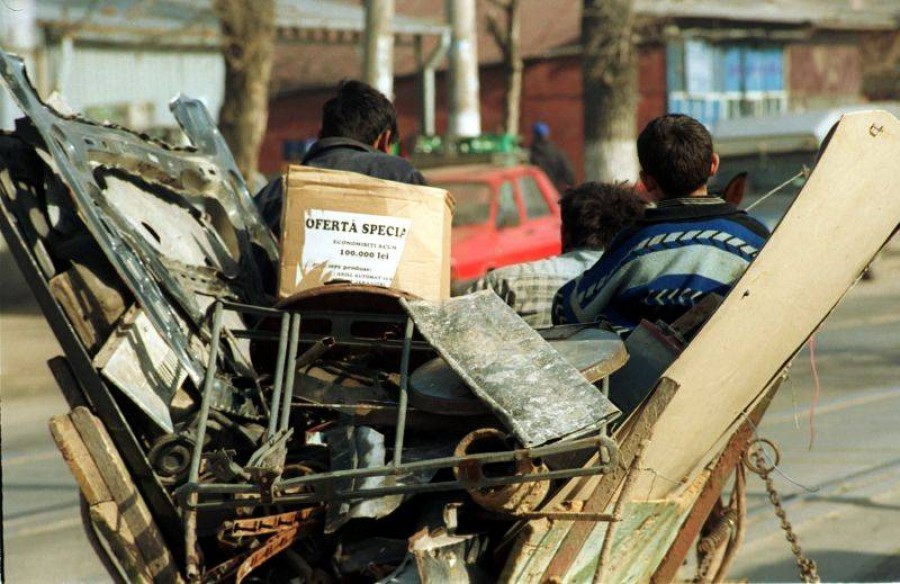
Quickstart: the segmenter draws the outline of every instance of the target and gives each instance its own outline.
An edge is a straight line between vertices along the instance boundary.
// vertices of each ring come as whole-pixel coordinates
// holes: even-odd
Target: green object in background
[[[419,136],[416,141],[415,152],[421,154],[438,154],[463,156],[468,155],[493,154],[512,154],[519,151],[519,136],[510,134],[484,134],[476,137],[447,138],[440,136]]]

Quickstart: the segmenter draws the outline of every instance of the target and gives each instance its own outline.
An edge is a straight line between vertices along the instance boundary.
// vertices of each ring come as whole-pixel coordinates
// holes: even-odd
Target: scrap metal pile
[[[614,333],[577,327],[549,331],[542,338],[491,292],[434,303],[388,289],[340,283],[308,290],[276,305],[265,289],[279,253],[275,240],[262,223],[231,156],[206,109],[198,101],[179,96],[170,107],[192,146],[177,149],[124,129],[58,113],[36,97],[19,59],[0,52],[0,75],[27,117],[18,121],[16,132],[0,136],[0,225],[65,352],[73,383],[61,384],[72,406],[85,405],[102,423],[172,556],[178,578],[208,581],[492,581],[501,573],[523,520],[560,514],[564,479],[605,473],[617,467],[617,448],[606,429],[619,412],[598,387],[628,356]]]

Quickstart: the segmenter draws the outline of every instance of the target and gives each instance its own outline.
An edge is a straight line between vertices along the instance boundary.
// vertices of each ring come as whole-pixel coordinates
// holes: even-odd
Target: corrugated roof
[[[219,33],[218,22],[212,11],[210,0],[39,0],[37,10],[37,19],[41,25],[57,32],[70,31],[77,40],[110,43],[116,42],[129,43],[151,42],[169,46],[179,46],[189,44],[215,45]],[[362,32],[365,26],[365,13],[362,5],[334,0],[277,0],[277,24],[280,29],[311,29]],[[398,13],[393,22],[394,30],[401,34],[440,34],[447,26],[434,18],[420,18]]]

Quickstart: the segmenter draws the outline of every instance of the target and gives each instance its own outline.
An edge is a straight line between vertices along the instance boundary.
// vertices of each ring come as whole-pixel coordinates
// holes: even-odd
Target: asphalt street
[[[859,283],[816,336],[816,362],[821,385],[811,425],[810,408],[815,393],[808,350],[797,356],[789,380],[777,396],[758,432],[780,444],[784,457],[775,481],[804,549],[819,565],[823,581],[900,581],[900,434],[896,421],[900,415],[900,245],[896,242],[874,267],[875,280]],[[67,409],[46,368],[45,361],[60,352],[41,315],[28,307],[7,308],[0,316],[0,425],[2,429],[3,558],[7,583],[102,582],[108,579],[83,533],[79,517],[77,487],[47,431],[47,419]],[[735,579],[787,582],[799,580],[793,558],[758,477],[749,475],[749,512],[747,537],[730,574]]]

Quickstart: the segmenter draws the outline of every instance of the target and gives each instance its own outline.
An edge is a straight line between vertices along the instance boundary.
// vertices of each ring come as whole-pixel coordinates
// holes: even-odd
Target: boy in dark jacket
[[[556,324],[605,320],[621,333],[628,333],[643,320],[672,322],[710,293],[726,295],[769,237],[767,229],[760,223],[724,200],[707,194],[707,181],[718,169],[719,160],[713,149],[710,133],[697,120],[681,114],[670,114],[652,120],[639,136],[637,146],[641,169],[640,177],[649,195],[658,201],[657,207],[646,211],[644,218],[618,235],[598,262],[581,276],[565,284],[555,296],[553,317]]]

